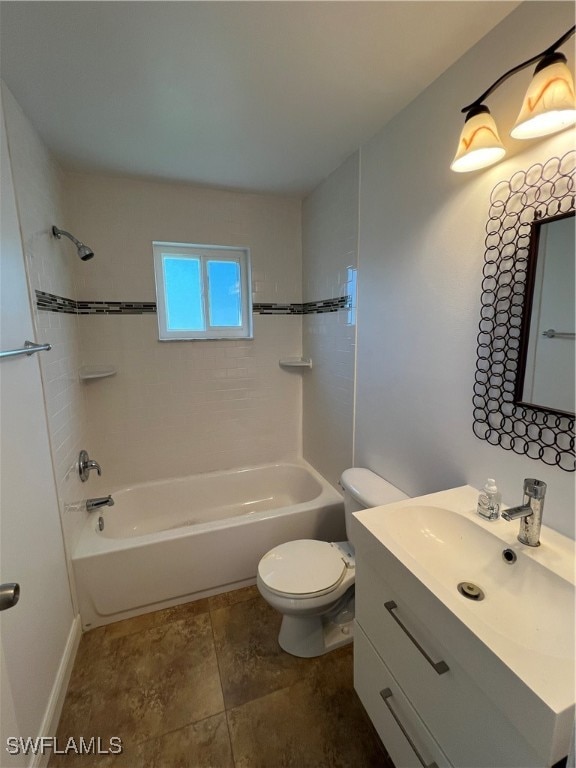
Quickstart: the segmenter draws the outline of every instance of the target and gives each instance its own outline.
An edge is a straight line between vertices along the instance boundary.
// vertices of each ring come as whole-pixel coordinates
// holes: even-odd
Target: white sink
[[[527,554],[528,548],[514,540],[509,544],[510,534],[516,535],[519,522],[488,523],[490,530],[475,517],[466,517],[456,511],[437,506],[419,506],[393,507],[383,516],[381,530],[390,544],[394,542],[397,553],[404,549],[404,558],[409,557],[419,578],[428,586],[436,582],[453,592],[463,611],[469,612],[512,643],[539,653],[569,659],[574,655],[574,585],[546,566],[549,530],[543,530],[542,562]],[[457,584],[469,581],[482,590],[484,597],[480,601],[457,593]],[[503,558],[504,548],[516,556],[516,562],[509,562]],[[505,534],[505,540],[497,534]]]
[[[526,685],[557,714],[574,706],[575,589],[574,578],[575,542],[542,525],[541,547],[531,548],[517,541],[519,521],[486,521],[476,514],[477,489],[466,486],[356,513],[356,517],[383,546],[384,557],[393,557],[431,593]],[[484,598],[478,601],[469,599],[458,592],[459,582],[472,582],[484,592]],[[516,561],[510,564],[502,558],[505,548],[516,554]]]

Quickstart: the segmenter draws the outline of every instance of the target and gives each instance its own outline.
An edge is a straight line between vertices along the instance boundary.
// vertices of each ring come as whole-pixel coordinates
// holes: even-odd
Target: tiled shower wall
[[[279,358],[301,354],[302,316],[254,314],[254,340],[158,342],[156,314],[140,314],[92,314],[79,316],[83,365],[113,365],[118,371],[113,377],[85,382],[89,451],[102,465],[103,477],[90,482],[99,495],[129,483],[294,458],[301,454],[301,374],[279,368]],[[153,240],[243,246],[251,249],[254,302],[301,303],[301,203],[298,199],[231,192],[174,183],[162,183],[119,177],[67,174],[66,185],[72,231],[96,252],[89,262],[75,261],[77,300],[155,302],[152,248]]]
[[[71,300],[69,312],[34,311],[38,340],[52,342],[53,350],[40,356],[54,464],[67,550],[71,552],[86,517],[81,500],[133,482],[292,458],[302,454],[302,384],[304,380],[305,455],[332,483],[352,460],[352,426],[354,339],[353,310],[338,302],[316,314],[254,314],[254,340],[159,343],[155,314],[75,315],[74,304],[84,301],[156,302],[151,245],[152,239],[248,246],[252,252],[254,302],[290,304],[300,313],[303,301],[339,300],[353,292],[347,282],[355,262],[358,156],[353,156],[305,201],[303,239],[301,228],[301,203],[298,199],[239,193],[175,184],[62,172],[7,89],[3,94],[31,295],[38,291]],[[103,465],[104,475],[81,485],[75,469],[79,449],[85,448]],[[52,224],[71,231],[93,248],[97,256],[89,262],[78,261],[73,244],[51,237]],[[77,372],[82,365],[113,365],[118,373],[110,378],[81,382]],[[279,358],[303,354],[314,359],[313,371],[279,368]],[[306,250],[306,278],[302,281],[302,239]]]
[[[36,290],[62,295],[73,295],[75,291],[72,274],[72,260],[76,257],[70,241],[58,241],[51,234],[52,224],[67,229],[69,224],[64,203],[65,176],[43,143],[8,89],[2,83],[2,93],[8,140],[30,292],[33,298]],[[69,555],[75,535],[86,515],[74,506],[85,494],[75,469],[76,460],[86,432],[83,392],[77,374],[79,363],[78,320],[74,314],[57,314],[38,311],[34,306],[34,319],[37,341],[52,343],[52,349],[39,355],[53,461],[61,515]]]
[[[304,302],[350,295],[351,306],[328,313],[306,315],[303,320],[303,355],[312,358],[313,367],[303,375],[303,455],[331,484],[336,484],[342,471],[353,464],[354,368],[355,364],[356,312],[355,281],[357,265],[359,170],[359,154],[354,153],[304,200],[302,215],[303,256],[303,293]]]

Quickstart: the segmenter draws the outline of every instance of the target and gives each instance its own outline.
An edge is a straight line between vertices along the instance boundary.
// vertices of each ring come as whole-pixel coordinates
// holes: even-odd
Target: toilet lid
[[[324,592],[337,585],[343,577],[346,567],[342,558],[338,552],[330,543],[313,540],[296,540],[278,546],[269,551],[261,560],[258,567],[259,576],[266,586],[275,591],[282,593],[298,595]]]

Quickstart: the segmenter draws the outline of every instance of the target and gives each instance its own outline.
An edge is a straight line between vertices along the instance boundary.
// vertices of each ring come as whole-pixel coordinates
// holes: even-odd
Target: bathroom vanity
[[[543,525],[540,547],[531,548],[517,542],[518,524],[501,520],[485,521],[475,513],[478,491],[468,486],[355,513],[352,535],[356,551],[356,611],[354,659],[355,689],[397,768],[456,767],[541,768],[554,765],[568,754],[574,718],[574,542]]]

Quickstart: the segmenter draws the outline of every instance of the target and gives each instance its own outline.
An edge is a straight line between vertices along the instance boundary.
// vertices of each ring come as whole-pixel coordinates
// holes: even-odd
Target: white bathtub
[[[259,559],[272,547],[289,540],[307,538],[337,541],[346,539],[342,497],[311,467],[302,461],[210,473],[137,485],[113,493],[115,505],[92,513],[81,535],[72,559],[83,627],[87,629],[254,583]],[[104,530],[97,529],[99,516],[104,520]]]

